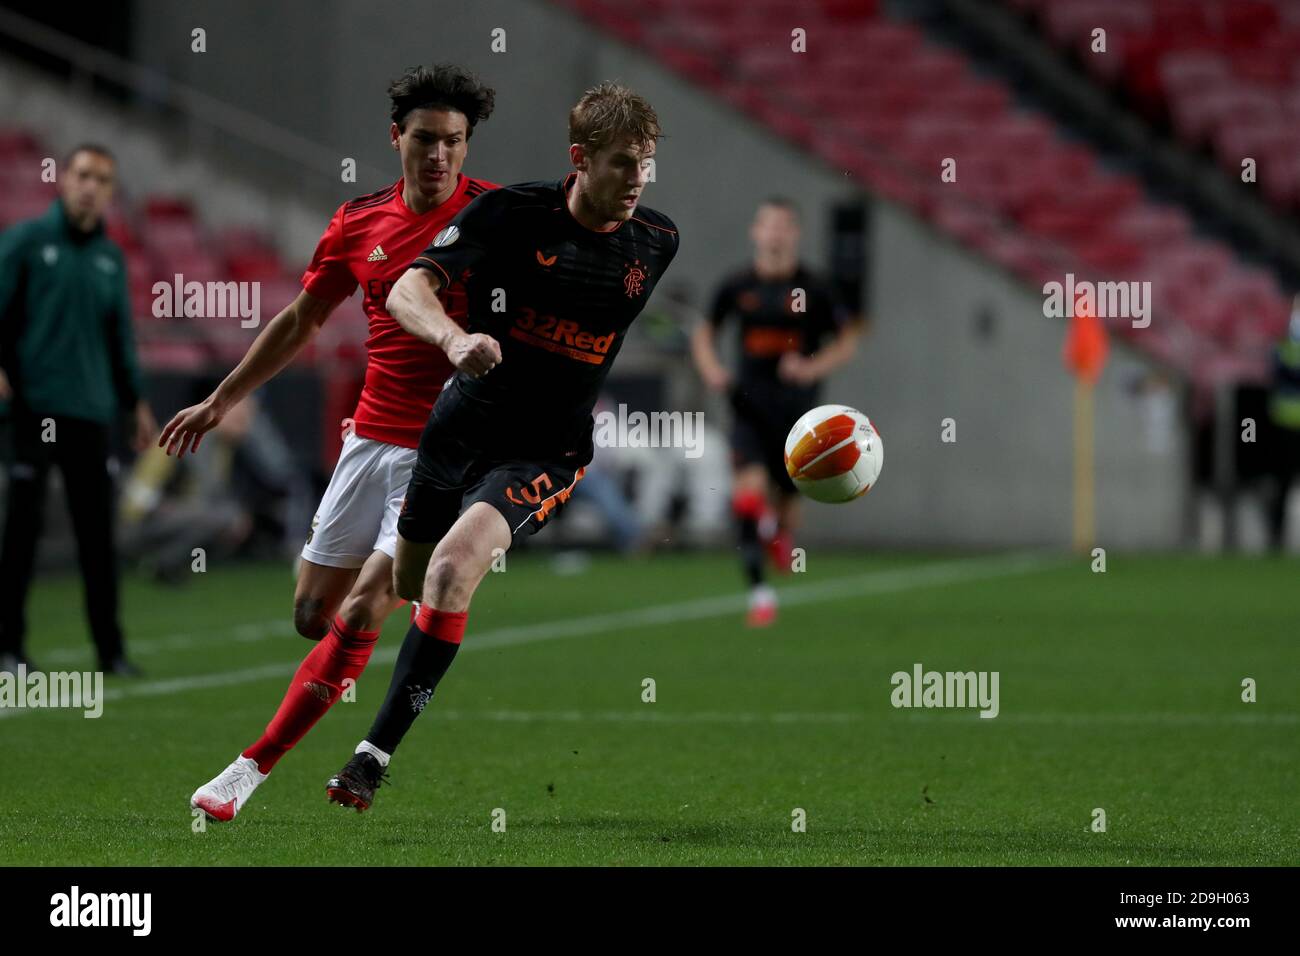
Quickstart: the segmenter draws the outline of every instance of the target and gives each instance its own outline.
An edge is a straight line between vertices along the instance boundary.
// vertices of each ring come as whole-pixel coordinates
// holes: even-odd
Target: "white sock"
[[[389,754],[376,747],[367,741],[364,740],[357,745],[354,753],[367,753],[375,757],[383,768],[386,768],[391,758]]]
[[[259,777],[263,779],[270,775],[261,773],[260,768],[256,761],[252,758],[246,757],[241,754],[237,760],[242,765],[257,771]]]

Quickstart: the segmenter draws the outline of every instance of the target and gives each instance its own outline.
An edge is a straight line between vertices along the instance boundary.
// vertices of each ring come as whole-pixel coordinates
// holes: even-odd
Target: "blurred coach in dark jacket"
[[[114,189],[115,161],[107,148],[84,144],[69,154],[60,172],[60,195],[42,217],[17,224],[0,235],[0,398],[10,398],[14,450],[0,563],[0,669],[34,668],[23,652],[27,628],[25,609],[42,522],[47,478],[52,464],[61,470],[76,540],[88,619],[102,671],[127,675],[138,672],[125,658],[118,608],[118,580],[113,537],[113,483],[109,468],[111,427],[120,415],[129,416],[132,443],[138,450],[151,442],[157,427],[143,396],[134,346],[125,259],[119,247],[105,235],[104,218]]]

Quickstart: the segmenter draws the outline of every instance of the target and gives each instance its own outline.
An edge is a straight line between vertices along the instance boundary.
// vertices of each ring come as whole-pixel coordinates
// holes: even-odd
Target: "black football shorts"
[[[752,390],[742,386],[732,389],[729,395],[734,415],[731,439],[733,466],[737,468],[754,464],[763,466],[771,482],[785,494],[794,494],[798,491],[790,478],[784,463],[784,448],[789,431],[803,413],[814,407],[815,401],[803,395],[779,397],[757,389]]]
[[[581,447],[551,456],[519,458],[469,445],[461,432],[446,425],[435,411],[424,430],[398,522],[398,533],[408,541],[428,544],[442,539],[462,512],[478,501],[485,501],[503,515],[513,535],[534,534],[560,514],[593,456],[589,436]]]

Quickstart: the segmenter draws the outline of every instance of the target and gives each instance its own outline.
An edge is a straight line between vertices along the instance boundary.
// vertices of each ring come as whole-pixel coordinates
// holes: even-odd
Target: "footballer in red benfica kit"
[[[161,433],[160,444],[178,455],[194,450],[225,413],[288,364],[337,306],[360,286],[369,323],[365,382],[349,433],[303,550],[294,603],[295,628],[303,636],[319,642],[303,660],[265,734],[191,797],[191,805],[218,822],[233,819],[278,761],[317,722],[366,667],[384,619],[403,602],[392,586],[398,516],[429,412],[454,367],[442,351],[405,331],[386,311],[386,301],[398,277],[466,205],[497,186],[461,173],[473,128],[492,113],[495,92],[459,66],[414,68],[390,84],[392,146],[401,155],[402,177],[392,185],[341,205],[331,220],[302,279],[303,292],[263,329],[242,361],[204,402],[180,411]],[[442,305],[453,320],[464,323],[467,303],[463,287],[453,284],[439,293]]]

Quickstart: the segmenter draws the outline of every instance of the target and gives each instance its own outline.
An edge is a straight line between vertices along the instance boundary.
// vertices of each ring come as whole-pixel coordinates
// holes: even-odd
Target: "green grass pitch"
[[[506,573],[490,574],[476,597],[462,654],[397,755],[372,811],[360,815],[326,803],[323,784],[364,733],[383,695],[406,623],[405,611],[390,619],[353,703],[340,703],[281,764],[236,821],[195,833],[187,797],[261,732],[307,644],[288,625],[293,580],[284,565],[211,569],[175,591],[128,579],[123,600],[135,657],[148,674],[140,681],[107,680],[110,696],[98,721],[67,711],[0,712],[6,784],[0,807],[0,863],[73,865],[802,864],[1287,865],[1300,860],[1300,646],[1296,561],[1112,555],[1104,575],[1069,557],[811,554],[806,571],[780,580],[786,603],[775,628],[750,632],[741,623],[739,570],[730,554],[594,560],[583,574],[559,574],[547,556],[511,555]],[[1000,715],[981,720],[974,710],[894,709],[890,676],[919,662],[927,669],[1000,673]],[[51,670],[92,667],[75,579],[40,582],[30,605],[33,659]],[[1241,701],[1243,678],[1257,681],[1258,702]],[[1092,831],[1095,807],[1106,811],[1106,832]],[[655,680],[655,702],[642,702],[644,679]],[[806,833],[791,828],[796,808],[806,813]],[[497,808],[505,812],[505,832],[491,827]]]

